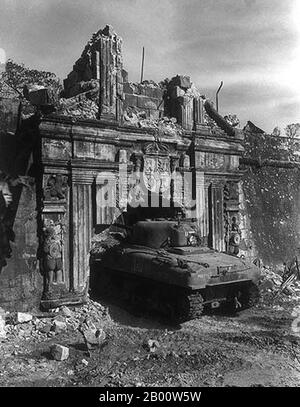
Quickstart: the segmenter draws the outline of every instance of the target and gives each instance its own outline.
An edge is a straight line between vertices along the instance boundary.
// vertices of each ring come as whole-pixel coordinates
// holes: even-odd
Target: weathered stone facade
[[[300,224],[299,211],[300,184],[299,171],[300,167],[299,154],[299,138],[290,140],[286,137],[273,136],[265,133],[249,121],[244,130],[245,140],[245,154],[241,161],[241,167],[243,174],[240,186],[240,212],[242,237],[240,248],[242,253],[251,259],[260,258],[265,264],[282,267],[284,262],[288,262],[298,252],[300,239],[299,228]]]
[[[8,280],[20,281],[23,272],[32,279],[32,285],[28,284],[28,278],[18,285],[23,291],[10,302],[9,291],[5,289],[0,303],[25,310],[39,301],[44,310],[64,304],[74,304],[86,301],[89,285],[89,254],[92,236],[94,232],[111,224],[119,214],[131,208],[133,196],[138,194],[138,182],[144,182],[148,191],[154,191],[172,205],[176,203],[184,209],[186,217],[196,217],[203,242],[216,250],[238,254],[241,232],[239,228],[240,199],[239,184],[241,178],[240,159],[244,153],[243,133],[229,123],[217,113],[210,102],[195,89],[188,76],[176,76],[169,81],[158,84],[147,80],[140,84],[130,83],[122,65],[121,40],[109,26],[94,35],[64,83],[64,98],[57,102],[55,113],[37,113],[32,117],[22,121],[19,132],[21,142],[16,155],[19,165],[18,174],[25,175],[30,167],[35,183],[29,189],[23,188],[14,229],[17,236],[16,244],[20,246],[14,256],[2,270],[0,277],[0,286],[4,287]],[[154,167],[159,169],[159,179],[155,178]],[[14,269],[18,275],[13,278],[10,269]],[[5,273],[10,273],[12,278],[5,279]],[[133,179],[132,174],[141,174]],[[122,172],[123,165],[127,171]],[[110,196],[107,200],[108,188]]]

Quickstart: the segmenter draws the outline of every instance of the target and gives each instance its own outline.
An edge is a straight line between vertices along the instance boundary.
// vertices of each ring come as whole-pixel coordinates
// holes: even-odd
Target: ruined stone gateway
[[[161,200],[168,201],[170,207],[179,206],[187,216],[195,218],[201,235],[208,246],[216,250],[234,254],[238,253],[239,239],[232,245],[232,233],[239,234],[240,191],[239,184],[243,173],[240,168],[240,158],[244,151],[243,132],[219,115],[212,103],[202,96],[188,77],[179,75],[159,84],[149,81],[130,83],[122,62],[122,40],[109,25],[93,35],[65,81],[62,97],[56,102],[40,91],[32,92],[31,99],[37,113],[21,122],[17,132],[19,143],[16,164],[18,175],[26,175],[31,186],[18,187],[14,194],[19,196],[18,205],[15,209],[15,234],[22,237],[20,248],[1,270],[2,278],[7,267],[15,270],[10,272],[13,277],[6,282],[18,278],[16,269],[25,267],[32,278],[27,290],[12,294],[16,287],[8,286],[0,301],[5,307],[27,309],[40,304],[43,309],[50,309],[61,305],[83,303],[87,297],[89,286],[89,256],[93,235],[107,227],[123,213],[135,214],[132,195],[136,194],[136,181],[131,175],[141,173],[146,190],[157,195],[158,200],[155,205],[161,209],[161,217],[167,216],[167,207]],[[28,219],[24,225],[17,213],[21,211],[30,211]],[[153,174],[156,167],[160,176]]]

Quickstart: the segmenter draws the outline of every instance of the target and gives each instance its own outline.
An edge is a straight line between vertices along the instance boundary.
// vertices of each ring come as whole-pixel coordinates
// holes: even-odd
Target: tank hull
[[[94,282],[106,296],[114,297],[122,300],[123,305],[129,304],[131,311],[139,310],[144,312],[150,310],[157,311],[173,322],[181,322],[199,317],[205,307],[216,308],[224,303],[231,304],[233,309],[243,309],[254,305],[258,299],[257,283],[260,277],[260,272],[257,267],[238,258],[224,253],[219,253],[206,248],[173,248],[169,250],[156,249],[135,245],[120,245],[108,251],[101,257],[92,257],[92,273],[97,276],[97,282]]]

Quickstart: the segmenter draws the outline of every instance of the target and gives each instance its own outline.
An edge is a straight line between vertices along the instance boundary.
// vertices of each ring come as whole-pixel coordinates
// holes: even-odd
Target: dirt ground
[[[97,309],[101,315],[101,325],[107,336],[102,346],[88,354],[82,335],[78,330],[74,318],[62,316],[60,311],[44,318],[35,318],[30,322],[11,326],[6,338],[0,341],[0,386],[100,386],[113,387],[134,386],[169,387],[188,386],[222,387],[227,386],[300,386],[300,335],[292,332],[291,325],[293,320],[292,307],[286,306],[282,309],[260,305],[235,315],[207,314],[196,320],[187,322],[179,326],[169,326],[155,318],[134,316],[115,305],[106,304]],[[54,343],[69,346],[70,354],[68,360],[58,361],[52,359],[49,352]],[[66,322],[67,329],[60,332],[46,332],[45,326],[49,325],[53,319],[59,319]],[[159,346],[152,352],[144,346],[150,339],[158,341]],[[89,308],[81,309],[69,308],[73,312],[89,313]]]

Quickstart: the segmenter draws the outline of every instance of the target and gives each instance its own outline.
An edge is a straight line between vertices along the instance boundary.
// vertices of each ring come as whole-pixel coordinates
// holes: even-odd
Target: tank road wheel
[[[239,298],[239,301],[241,305],[241,310],[253,307],[253,306],[257,305],[258,302],[260,297],[259,292],[257,285],[251,282],[245,287],[241,290],[241,294]]]
[[[202,315],[204,307],[203,304],[203,299],[202,295],[198,292],[187,294],[183,294],[178,297],[176,306],[177,310],[177,321],[180,323],[190,320],[197,319]]]

